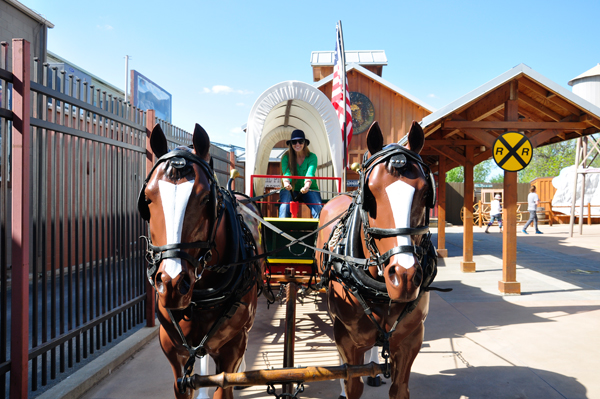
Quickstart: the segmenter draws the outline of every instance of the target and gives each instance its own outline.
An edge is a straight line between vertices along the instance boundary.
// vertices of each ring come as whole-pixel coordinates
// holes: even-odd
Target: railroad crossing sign
[[[496,139],[493,146],[493,158],[496,164],[505,171],[515,172],[524,169],[530,162],[533,155],[533,148],[531,143],[527,137],[523,134],[518,132],[506,132]]]

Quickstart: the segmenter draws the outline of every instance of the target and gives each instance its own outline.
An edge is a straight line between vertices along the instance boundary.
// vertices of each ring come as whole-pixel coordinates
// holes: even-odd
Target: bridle
[[[402,236],[423,235],[429,233],[429,214],[431,209],[435,204],[435,182],[429,167],[423,161],[418,154],[398,144],[390,144],[367,159],[368,153],[365,153],[359,183],[359,194],[356,200],[360,210],[366,244],[371,256],[372,260],[378,267],[382,273],[384,267],[388,264],[391,257],[401,253],[411,253],[421,260],[424,254],[429,250],[430,242],[417,245],[403,245],[395,247],[381,255],[374,239]],[[366,197],[369,176],[376,166],[389,160],[392,168],[400,170],[406,166],[409,160],[419,165],[422,173],[427,177],[428,189],[426,196],[426,220],[423,226],[388,229],[383,229],[370,226],[369,221]]]
[[[204,160],[186,149],[176,149],[160,157],[147,176],[138,196],[138,210],[142,218],[149,223],[150,219],[150,212],[145,196],[145,190],[151,177],[160,164],[170,161],[172,166],[179,169],[184,168],[188,162],[199,165],[209,181],[211,194],[209,202],[213,205],[212,216],[213,220],[210,238],[206,241],[200,240],[188,243],[174,243],[161,246],[154,246],[149,237],[145,237],[148,247],[146,254],[146,259],[149,264],[146,276],[154,287],[154,278],[162,261],[166,259],[183,259],[193,266],[196,280],[200,278],[207,264],[212,258],[212,251],[216,246],[215,239],[217,229],[224,213],[222,203],[219,199],[218,183],[215,176],[213,168]],[[184,250],[190,249],[202,249],[201,256],[197,259]]]

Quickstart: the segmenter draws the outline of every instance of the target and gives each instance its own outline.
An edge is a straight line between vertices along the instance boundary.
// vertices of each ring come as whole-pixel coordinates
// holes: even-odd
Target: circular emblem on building
[[[524,169],[531,161],[533,154],[533,148],[531,143],[527,137],[523,134],[518,132],[507,132],[498,137],[494,142],[493,151],[493,158],[496,164],[505,171],[514,172]]]
[[[369,98],[363,94],[358,92],[350,92],[350,97],[352,114],[353,134],[356,135],[365,132],[375,120],[375,114],[373,105]]]

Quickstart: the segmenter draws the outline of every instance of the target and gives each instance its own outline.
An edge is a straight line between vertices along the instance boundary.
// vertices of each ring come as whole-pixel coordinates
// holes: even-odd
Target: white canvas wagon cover
[[[266,174],[268,166],[270,152],[276,143],[282,140],[289,140],[292,131],[296,129],[302,129],[310,143],[309,149],[318,156],[319,165],[330,165],[325,170],[321,169],[320,176],[327,175],[341,178],[343,161],[343,146],[341,128],[334,108],[329,98],[319,90],[309,84],[298,81],[285,81],[272,86],[259,96],[253,106],[248,119],[246,137],[245,192],[250,195],[251,187],[250,175]],[[264,188],[264,179],[255,179],[255,195],[262,195]]]

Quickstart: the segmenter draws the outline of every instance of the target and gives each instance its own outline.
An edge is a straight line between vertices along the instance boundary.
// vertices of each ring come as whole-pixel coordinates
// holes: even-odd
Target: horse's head
[[[186,147],[179,147],[172,151],[168,151],[166,138],[158,123],[153,129],[150,139],[152,151],[159,159],[149,174],[140,195],[138,206],[141,216],[149,222],[150,236],[149,251],[150,271],[149,276],[157,291],[161,305],[167,308],[186,308],[190,303],[194,284],[202,273],[206,264],[210,259],[215,237],[213,232],[216,228],[217,189],[213,170],[210,164],[210,141],[208,135],[200,125],[196,124],[193,136],[193,150]]]
[[[383,271],[386,287],[391,300],[401,302],[411,301],[417,298],[423,279],[423,266],[419,263],[427,249],[421,246],[428,231],[428,213],[435,200],[435,184],[428,167],[424,164],[419,155],[424,143],[424,134],[419,124],[413,122],[408,137],[408,143],[405,147],[399,144],[391,144],[384,147],[383,138],[379,125],[375,122],[370,128],[366,138],[370,157],[363,165],[363,218],[365,241],[365,248],[380,261],[379,272]]]

